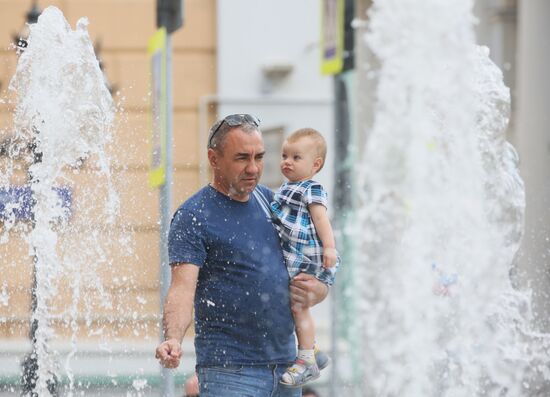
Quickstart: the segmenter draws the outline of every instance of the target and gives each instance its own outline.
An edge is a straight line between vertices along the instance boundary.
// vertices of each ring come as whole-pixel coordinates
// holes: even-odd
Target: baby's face
[[[322,159],[317,156],[317,151],[313,140],[308,137],[304,137],[292,142],[285,141],[282,148],[281,169],[284,176],[291,182],[296,182],[311,179],[318,171],[322,163]]]

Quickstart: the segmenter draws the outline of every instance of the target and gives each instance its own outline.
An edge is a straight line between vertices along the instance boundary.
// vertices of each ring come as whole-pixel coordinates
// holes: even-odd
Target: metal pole
[[[34,397],[38,395],[36,390],[38,383],[38,364],[37,341],[36,333],[39,326],[38,320],[35,316],[38,304],[37,289],[38,285],[37,270],[38,257],[36,255],[36,247],[32,246],[33,258],[33,268],[31,292],[31,316],[29,336],[31,343],[31,352],[25,356],[22,363],[23,371],[21,379],[22,395]],[[42,163],[42,153],[37,149],[38,130],[34,130],[35,136],[32,142],[28,147],[31,151],[32,157],[32,165]],[[58,378],[54,373],[52,379],[47,381],[47,386],[50,396],[59,396],[58,385]],[[31,196],[33,192],[32,186],[37,184],[41,181],[28,169],[28,185],[31,189]],[[36,199],[32,195],[31,202],[31,223],[33,230],[36,226],[35,213]]]
[[[344,49],[342,70],[334,76],[334,114],[335,136],[334,142],[335,158],[344,159],[335,164],[335,185],[340,187],[334,191],[334,205],[335,213],[339,214],[336,224],[337,229],[343,232],[338,242],[341,247],[341,256],[344,263],[351,262],[352,253],[350,240],[346,235],[345,231],[352,208],[352,187],[353,181],[351,175],[353,163],[349,157],[354,155],[350,151],[351,147],[354,108],[352,87],[355,73],[355,53],[354,44],[355,40],[352,22],[355,17],[355,0],[340,0],[344,2],[343,31],[341,32]],[[349,324],[350,305],[353,312],[353,302],[348,302],[344,297],[345,286],[342,281],[348,284],[352,269],[348,266],[347,271],[343,272],[341,282],[336,285],[332,298],[331,314],[333,319],[331,338],[333,361],[331,372],[330,395],[341,395],[344,387],[344,379],[339,372],[339,367],[348,360],[340,355],[338,342],[341,338],[344,324]]]
[[[171,277],[167,247],[168,235],[171,217],[172,176],[172,165],[173,161],[172,148],[172,112],[173,108],[172,99],[172,49],[171,34],[166,34],[166,110],[165,159],[166,159],[165,170],[165,182],[160,188],[160,255],[161,263],[160,280],[161,302],[161,313],[163,312],[164,304],[170,283]],[[166,368],[162,368],[163,388],[163,397],[171,397],[175,395],[173,370]],[[161,340],[164,339],[163,331],[161,326]]]
[[[38,321],[34,316],[37,309],[37,297],[36,293],[37,287],[37,260],[35,247],[32,247],[33,255],[33,267],[31,293],[31,317],[29,334],[29,338],[31,342],[31,351],[23,360],[22,365],[23,371],[21,379],[22,391],[22,395],[26,395],[35,396],[38,379],[38,361],[36,345],[36,333],[38,326]],[[36,24],[41,13],[37,4],[37,0],[33,0],[31,8],[26,15],[26,20],[27,24]],[[38,152],[36,142],[32,141],[29,146],[32,152],[33,164],[42,162],[42,153]],[[24,51],[27,46],[28,32],[17,38],[17,45],[18,51]],[[48,389],[51,395],[57,396],[57,379],[55,376],[52,381],[48,381]],[[35,220],[34,216],[35,200],[32,196],[31,209],[31,224],[33,229],[35,226]],[[37,178],[28,170],[28,185],[29,187],[38,182]],[[35,130],[35,135],[40,132]]]
[[[351,132],[350,96],[346,84],[346,76],[354,71],[348,71],[334,76],[334,109],[335,139],[335,158],[346,159],[350,155],[349,151]],[[332,295],[332,301],[331,312],[333,323],[331,335],[332,355],[333,362],[331,372],[330,395],[339,395],[340,388],[342,387],[338,369],[340,362],[338,343],[341,325],[346,320],[342,313],[344,301],[342,297],[343,291],[343,285],[337,284]],[[340,215],[336,223],[338,229],[344,229],[352,203],[350,164],[348,160],[337,163],[335,169],[335,185],[339,186],[334,195],[334,211]],[[344,263],[348,257],[345,247],[342,256]],[[344,236],[339,242],[344,246],[348,245]]]
[[[35,317],[37,306],[37,297],[36,293],[37,287],[37,264],[38,260],[35,247],[32,247],[33,255],[33,267],[31,293],[31,317],[29,337],[31,342],[31,351],[24,359],[22,365],[23,369],[22,382],[22,395],[28,395],[32,396],[36,395],[36,388],[38,381],[38,361],[36,345],[36,333],[38,326],[38,321]],[[33,161],[33,165],[42,161],[42,154],[36,151],[36,142],[32,142],[29,147],[32,151]],[[35,197],[31,198],[31,223],[33,230],[36,224],[34,215],[35,203]],[[39,182],[29,169],[28,174],[28,187]]]

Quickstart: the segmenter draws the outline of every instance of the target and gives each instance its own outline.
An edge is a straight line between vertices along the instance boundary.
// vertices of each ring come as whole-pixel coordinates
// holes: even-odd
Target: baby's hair
[[[312,128],[302,128],[297,130],[287,137],[286,142],[293,143],[297,141],[302,138],[308,137],[312,140],[315,146],[316,151],[316,155],[322,159],[322,163],[318,171],[322,169],[324,165],[327,151],[327,147],[326,142],[324,138],[320,132]]]

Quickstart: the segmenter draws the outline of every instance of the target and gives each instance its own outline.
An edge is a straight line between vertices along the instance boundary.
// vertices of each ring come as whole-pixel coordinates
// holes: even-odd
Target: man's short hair
[[[315,146],[316,152],[316,156],[322,158],[322,163],[319,172],[323,167],[326,159],[327,147],[326,142],[324,138],[320,132],[312,128],[303,128],[297,130],[287,137],[286,142],[293,143],[304,137],[310,138],[313,142]]]
[[[261,132],[259,128],[259,120],[252,116],[246,115],[231,115],[217,121],[210,127],[207,145],[207,149],[213,148],[223,154],[223,149],[226,137],[230,131],[236,128],[239,128],[249,135],[254,132],[258,132],[261,136]],[[247,116],[242,118],[242,121],[237,125],[231,125],[231,123],[226,122],[226,119],[233,116]]]

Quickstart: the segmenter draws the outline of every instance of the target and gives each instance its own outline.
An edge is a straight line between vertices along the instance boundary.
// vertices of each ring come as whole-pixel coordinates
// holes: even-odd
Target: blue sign
[[[32,216],[33,198],[30,186],[11,186],[7,188],[0,188],[0,219],[6,219],[12,216],[14,216],[16,220],[31,220]],[[67,215],[70,215],[72,196],[71,190],[67,187],[54,187],[53,190],[57,193],[60,207],[66,210]]]

